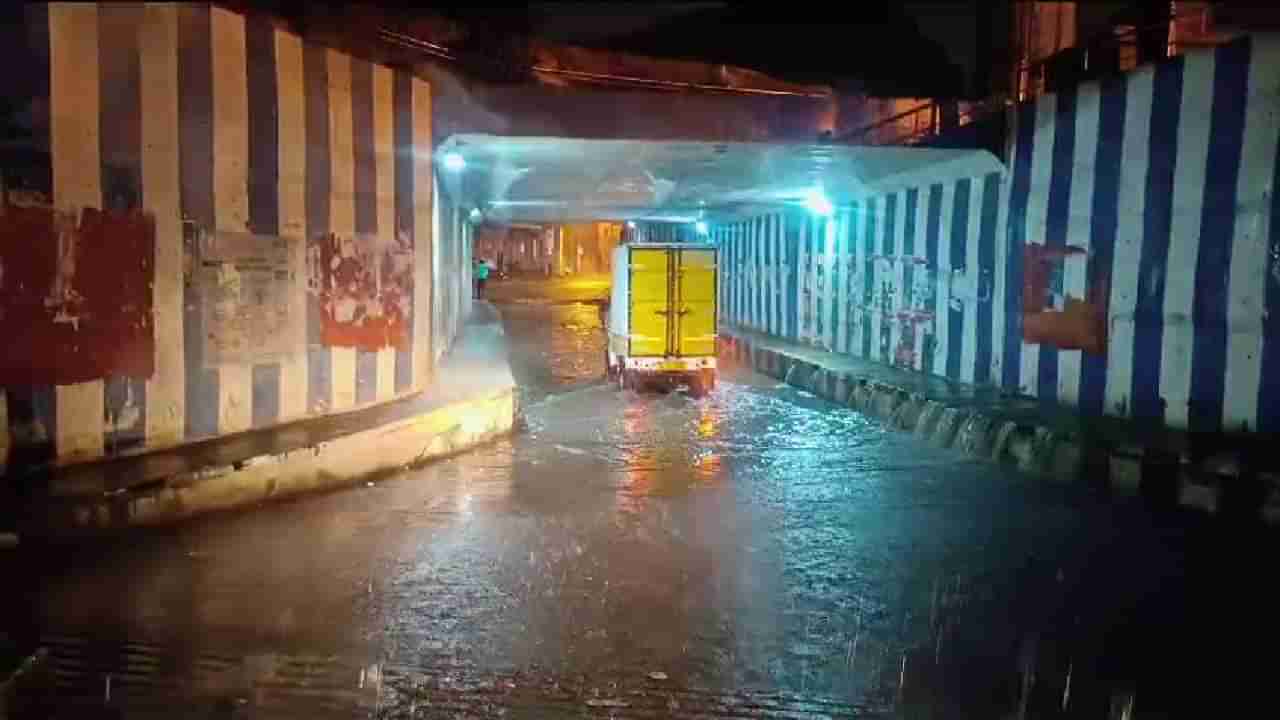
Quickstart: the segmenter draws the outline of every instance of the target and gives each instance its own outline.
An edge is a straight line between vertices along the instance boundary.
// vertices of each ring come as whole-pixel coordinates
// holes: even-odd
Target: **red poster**
[[[86,207],[78,217],[41,205],[16,205],[5,202],[0,208],[0,325],[11,346],[0,357],[0,385],[16,386],[70,384],[113,376],[150,377],[154,370],[154,347],[151,285],[154,271],[154,218],[138,211],[105,211]]]
[[[408,349],[413,290],[413,252],[407,237],[402,235],[390,243],[372,235],[342,236],[331,234],[312,239],[308,253],[309,291],[318,297],[321,315],[321,343],[331,347],[352,347],[371,351],[389,347]]]
[[[1106,354],[1107,312],[1109,297],[1109,273],[1099,268],[1103,263],[1090,263],[1087,251],[1077,247],[1057,247],[1028,243],[1024,249],[1023,335],[1025,342],[1052,346],[1062,349],[1075,349],[1098,355]],[[1084,297],[1075,297],[1064,290],[1067,268],[1070,263],[1079,264],[1075,271],[1084,275],[1086,282]]]

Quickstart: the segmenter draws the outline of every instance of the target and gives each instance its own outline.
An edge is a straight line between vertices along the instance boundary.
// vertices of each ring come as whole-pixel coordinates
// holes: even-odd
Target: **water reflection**
[[[713,483],[722,477],[721,457],[717,452],[706,450],[699,454],[693,464],[694,478],[703,483]]]
[[[720,420],[719,413],[712,409],[712,407],[704,404],[699,406],[696,429],[698,437],[704,439],[710,439],[715,437],[717,433],[717,428]]]

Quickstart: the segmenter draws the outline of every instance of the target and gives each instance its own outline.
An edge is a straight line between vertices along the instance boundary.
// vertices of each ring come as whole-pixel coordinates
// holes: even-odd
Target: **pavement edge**
[[[511,385],[393,422],[290,451],[256,456],[231,465],[211,466],[193,472],[171,475],[160,484],[91,498],[48,499],[30,508],[20,528],[20,535],[42,539],[60,539],[139,527],[169,524],[208,513],[246,507],[280,499],[353,485],[458,454],[512,433],[517,413],[516,387]]]

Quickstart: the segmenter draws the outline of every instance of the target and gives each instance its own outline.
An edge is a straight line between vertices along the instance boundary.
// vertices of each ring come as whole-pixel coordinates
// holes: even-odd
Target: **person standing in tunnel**
[[[475,262],[474,275],[474,295],[475,299],[483,299],[485,287],[489,273],[489,266],[483,259],[477,258]]]

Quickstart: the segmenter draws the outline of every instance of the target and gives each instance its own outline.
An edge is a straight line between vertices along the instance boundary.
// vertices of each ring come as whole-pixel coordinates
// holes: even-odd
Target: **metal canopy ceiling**
[[[479,208],[489,221],[548,223],[595,219],[691,222],[698,218],[720,222],[800,202],[817,185],[838,208],[870,195],[1004,170],[998,159],[988,151],[897,147],[681,141],[594,140],[551,137],[509,137],[460,133],[446,140],[436,152],[437,171],[450,198],[462,206]],[[452,153],[465,159],[465,168],[451,171],[439,161]]]

